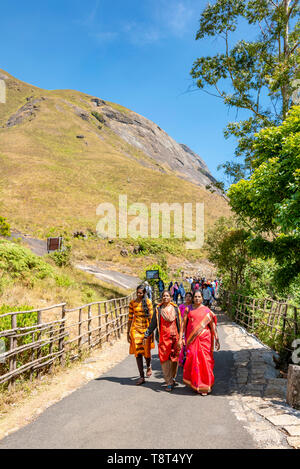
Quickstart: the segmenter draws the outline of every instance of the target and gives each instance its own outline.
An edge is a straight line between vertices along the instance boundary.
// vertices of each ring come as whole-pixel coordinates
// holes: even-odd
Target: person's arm
[[[220,348],[220,343],[217,328],[214,318],[213,318],[209,324],[209,326],[211,330],[213,335],[214,335],[215,341],[216,350],[218,351]]]
[[[155,330],[157,326],[157,322],[156,311],[154,311],[152,316],[150,325],[146,331],[144,335],[144,339],[148,338],[154,331]]]
[[[186,332],[186,328],[188,316],[188,308],[187,308],[184,315],[183,322],[182,320],[181,327],[179,337],[179,344],[180,348],[182,348],[183,342],[183,334],[187,333]]]
[[[127,333],[127,340],[130,344],[131,339],[130,338],[130,334],[133,318],[134,314],[134,310],[132,300],[129,304],[129,314],[128,318]]]

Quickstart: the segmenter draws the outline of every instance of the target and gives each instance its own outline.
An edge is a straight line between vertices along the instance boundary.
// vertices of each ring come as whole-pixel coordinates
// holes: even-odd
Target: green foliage
[[[53,253],[49,254],[49,256],[55,263],[58,267],[61,267],[70,266],[71,264],[72,250],[70,245],[66,245],[63,250],[59,251],[54,251]]]
[[[53,276],[53,268],[41,258],[32,253],[30,250],[16,243],[10,242],[11,241],[0,240],[0,269],[12,278],[28,279],[29,278],[33,281],[37,279],[41,279]]]
[[[166,260],[165,258],[162,258],[160,263],[149,265],[145,268],[143,273],[142,274],[142,278],[147,281],[146,272],[148,270],[159,270],[159,275],[160,279],[162,279],[166,286],[169,280],[169,273]],[[154,285],[156,285],[158,281],[151,279],[153,280],[148,280],[149,284]]]
[[[0,236],[9,236],[11,235],[10,230],[10,225],[8,223],[6,218],[0,216]]]
[[[250,261],[250,258],[246,242],[249,238],[249,232],[242,227],[239,227],[234,219],[226,219],[225,217],[221,217],[207,233],[205,247],[208,252],[208,259],[217,266],[219,275],[222,275],[224,288],[236,291],[238,285],[244,283],[244,272],[248,262]]]
[[[100,112],[94,111],[91,113],[100,123],[104,124],[105,123],[105,119],[103,118],[102,114],[98,113]]]
[[[172,237],[168,238],[145,238],[139,237],[135,240],[135,244],[139,247],[140,255],[159,254],[168,253],[174,255],[179,255],[183,253],[185,249],[184,240],[182,239]],[[131,244],[134,240],[130,239],[126,241]]]
[[[300,273],[300,106],[294,106],[281,126],[261,130],[255,139],[253,164],[255,168],[251,177],[247,180],[242,180],[230,187],[228,194],[231,206],[237,215],[244,220],[248,220],[253,228],[253,232],[250,247],[254,254],[266,258],[274,257],[280,266],[277,277],[282,286],[285,281],[289,283]],[[280,281],[284,278],[284,282]]]
[[[34,312],[17,315],[17,327],[23,328],[24,327],[29,327],[37,323],[37,314],[38,313]],[[22,305],[17,307],[14,307],[4,304],[0,306],[0,316],[7,313],[17,311],[28,311],[34,309],[30,306],[26,305]],[[11,316],[7,316],[0,318],[0,331],[2,331],[11,329]],[[28,344],[32,342],[32,334],[28,334],[18,338],[18,346]],[[18,367],[28,360],[29,356],[32,352],[24,352],[18,356],[17,365]],[[4,363],[0,364],[0,373],[3,374],[8,371],[9,367],[8,360]],[[0,340],[3,344],[4,341],[4,349],[7,350],[9,349],[9,338],[7,337]]]
[[[285,119],[288,110],[293,102],[291,98],[296,86],[294,82],[299,68],[299,49],[300,23],[295,20],[299,12],[298,0],[292,0],[288,2],[283,0],[276,2],[264,0],[216,0],[213,4],[209,3],[204,9],[200,18],[200,26],[196,36],[197,41],[207,37],[220,37],[225,47],[213,56],[200,57],[194,62],[191,74],[200,89],[205,89],[222,99],[226,106],[249,111],[250,117],[240,121],[230,123],[225,130],[225,137],[235,136],[238,141],[236,156],[246,156],[243,164],[228,162],[224,165],[225,172],[237,181],[245,171],[251,169],[252,153],[254,134],[262,128],[274,125]],[[247,21],[249,30],[248,37],[256,37],[252,41],[245,37],[233,44],[232,36],[236,34],[239,26]]]

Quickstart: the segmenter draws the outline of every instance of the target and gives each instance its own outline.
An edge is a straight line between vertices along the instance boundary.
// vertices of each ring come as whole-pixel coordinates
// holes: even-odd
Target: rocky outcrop
[[[179,176],[201,186],[209,185],[215,181],[203,159],[184,144],[179,144],[156,124],[142,116],[129,110],[122,112],[101,101],[101,113],[105,120],[105,124],[125,141],[142,151],[149,157],[164,166],[175,172]]]
[[[6,124],[6,127],[11,127],[17,125],[21,123],[25,120],[31,120],[35,117],[38,110],[39,110],[39,105],[37,104],[46,99],[43,97],[39,98],[35,98],[33,96],[26,98],[27,102],[27,103],[20,108],[19,108],[17,112],[12,115],[8,120]]]

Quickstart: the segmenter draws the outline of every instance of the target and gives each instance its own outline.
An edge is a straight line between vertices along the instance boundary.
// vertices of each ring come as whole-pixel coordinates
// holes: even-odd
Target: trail
[[[32,423],[0,441],[0,449],[11,448],[106,448],[110,449],[131,448],[250,448],[258,448],[259,444],[245,427],[245,422],[232,409],[231,395],[232,391],[231,383],[233,376],[233,354],[231,347],[227,345],[229,337],[224,326],[227,322],[221,316],[219,330],[222,350],[215,353],[215,370],[216,382],[212,394],[205,397],[198,395],[182,384],[181,374],[178,375],[179,386],[171,393],[165,392],[157,350],[153,353],[153,376],[142,386],[135,386],[137,371],[134,357],[130,356],[109,371],[47,409]]]

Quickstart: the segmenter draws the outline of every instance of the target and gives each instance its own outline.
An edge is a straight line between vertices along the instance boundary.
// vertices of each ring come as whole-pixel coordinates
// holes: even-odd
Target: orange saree
[[[188,321],[186,331],[186,359],[183,372],[183,381],[196,391],[200,393],[209,393],[213,387],[214,381],[214,376],[213,372],[214,364],[213,352],[214,348],[214,339],[217,321],[215,314],[208,307],[202,306],[188,312]]]

